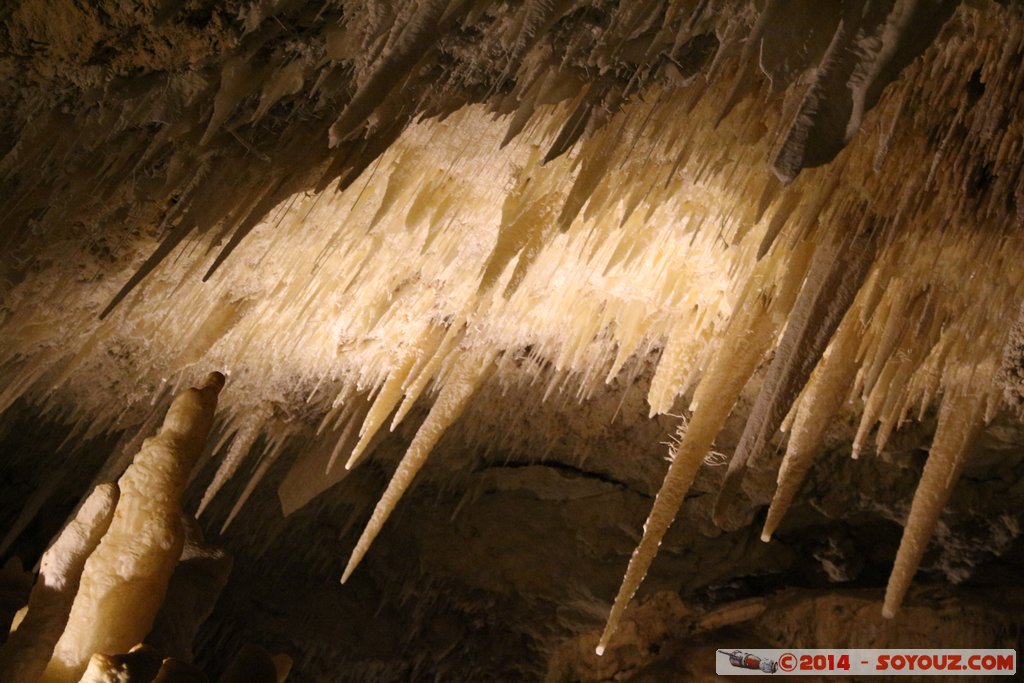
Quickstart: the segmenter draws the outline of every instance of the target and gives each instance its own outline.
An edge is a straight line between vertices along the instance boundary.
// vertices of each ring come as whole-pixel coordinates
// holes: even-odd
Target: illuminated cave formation
[[[1015,646],[1018,632],[1024,384],[1024,267],[1024,15],[1019,5],[988,0],[700,0],[416,0],[355,2],[151,0],[133,4],[19,0],[0,10],[0,198],[5,253],[0,264],[0,435],[6,467],[3,509],[4,615],[16,625],[0,652],[5,681],[611,680],[675,668],[695,680],[714,673],[687,654],[711,652],[724,632],[775,646]],[[35,580],[24,573],[46,549]]]

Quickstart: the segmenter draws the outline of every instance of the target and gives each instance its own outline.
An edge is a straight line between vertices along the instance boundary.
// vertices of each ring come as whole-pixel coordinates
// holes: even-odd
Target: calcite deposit
[[[59,596],[76,595],[43,681],[101,677],[154,631],[163,658],[151,676],[193,675],[192,658],[224,668],[237,651],[264,677],[290,675],[268,653],[299,648],[294,674],[338,668],[351,680],[478,674],[483,657],[456,666],[458,640],[432,643],[414,617],[393,628],[423,646],[408,662],[338,620],[388,619],[383,595],[436,617],[488,622],[490,602],[501,602],[530,653],[504,655],[501,636],[481,636],[511,673],[537,677],[564,640],[581,639],[610,656],[630,618],[633,596],[706,593],[709,603],[750,598],[828,578],[872,593],[879,615],[895,620],[916,576],[962,582],[985,575],[983,555],[1008,571],[1019,564],[1021,408],[1021,299],[1024,292],[1024,16],[1018,4],[985,0],[526,0],[356,0],[145,0],[135,3],[16,0],[0,11],[0,339],[0,443],[12,453],[2,552],[38,556],[65,519],[75,542]],[[182,514],[198,514],[208,540],[252,561],[240,571],[258,586],[229,589],[224,614],[203,603],[223,587],[222,556],[198,540],[186,547]],[[33,612],[40,588],[0,659],[37,662],[17,633],[53,633]],[[84,496],[117,482],[121,493],[108,529]],[[533,520],[594,525],[550,549]],[[514,558],[547,549],[531,578]],[[344,605],[275,639],[322,605]],[[441,560],[427,542],[454,544],[454,557]],[[479,536],[494,523],[506,550]],[[479,528],[461,529],[458,518],[483,513]],[[675,586],[665,577],[679,561],[688,567]],[[462,622],[449,633],[489,633]]]

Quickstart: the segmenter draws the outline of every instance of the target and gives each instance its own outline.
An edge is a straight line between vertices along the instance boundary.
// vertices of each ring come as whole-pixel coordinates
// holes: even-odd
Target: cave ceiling
[[[34,559],[93,485],[117,480],[179,392],[217,370],[226,376],[211,434],[186,487],[186,508],[236,556],[231,581],[197,642],[198,656],[214,660],[227,643],[255,640],[296,654],[295,680],[501,679],[658,680],[724,627],[768,643],[805,636],[806,610],[827,609],[875,628],[873,645],[941,637],[1008,638],[1020,622],[989,603],[988,592],[1016,584],[1022,564],[1024,328],[1018,321],[1024,289],[1024,15],[1018,3],[983,0],[759,0],[403,0],[398,2],[17,0],[0,8],[0,434],[5,459],[2,552]]]

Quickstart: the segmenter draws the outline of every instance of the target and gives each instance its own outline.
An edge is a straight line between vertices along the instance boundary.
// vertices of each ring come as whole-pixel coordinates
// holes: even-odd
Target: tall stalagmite
[[[36,683],[45,669],[66,626],[87,560],[99,544],[111,523],[118,500],[118,488],[112,484],[100,484],[84,501],[76,515],[42,557],[38,579],[32,591],[25,616],[0,649],[0,676],[8,683]]]
[[[93,654],[127,652],[146,637],[160,608],[171,576],[181,554],[185,535],[181,520],[181,497],[192,468],[201,453],[212,425],[219,392],[224,384],[224,375],[212,372],[198,388],[191,388],[178,395],[168,410],[159,433],[146,441],[118,483],[121,493],[110,525],[96,549],[87,560],[67,624],[42,678],[45,683],[74,683],[78,681]]]

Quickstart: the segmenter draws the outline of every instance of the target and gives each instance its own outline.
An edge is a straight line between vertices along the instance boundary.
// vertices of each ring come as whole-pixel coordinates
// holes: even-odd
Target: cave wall
[[[663,680],[687,670],[723,637],[739,643],[829,643],[852,624],[872,623],[873,643],[1014,644],[1020,551],[1019,299],[1020,293],[1022,19],[1017,4],[988,2],[395,2],[48,2],[13,2],[0,11],[0,213],[4,218],[0,326],[8,343],[0,354],[5,548],[30,566],[92,483],[116,479],[177,390],[215,366],[230,375],[212,440],[189,487],[188,506],[235,557],[234,575],[197,642],[197,658],[213,673],[246,640],[295,657],[294,680]],[[857,386],[829,423],[795,503],[770,545],[758,540],[787,440],[777,432],[845,315],[837,309],[814,343],[784,344],[805,272],[830,252],[837,263],[864,252],[863,282],[831,272],[863,326]],[[614,644],[601,661],[591,654],[641,528],[697,411],[693,391],[724,348],[750,367],[701,467]],[[964,464],[899,621],[881,622],[877,609],[928,454],[955,400],[968,407],[979,434],[958,456]],[[336,583],[392,472],[447,389],[464,404],[348,584]],[[408,389],[398,370],[429,355],[453,329],[459,339],[398,429],[380,430],[351,474],[340,467],[357,438],[339,417],[342,404],[365,416],[379,395]],[[752,459],[734,458],[788,355],[807,359],[776,398]],[[495,359],[491,377],[461,393],[453,381],[471,358]],[[749,312],[763,350],[730,326]],[[25,583],[12,566],[13,593]]]

